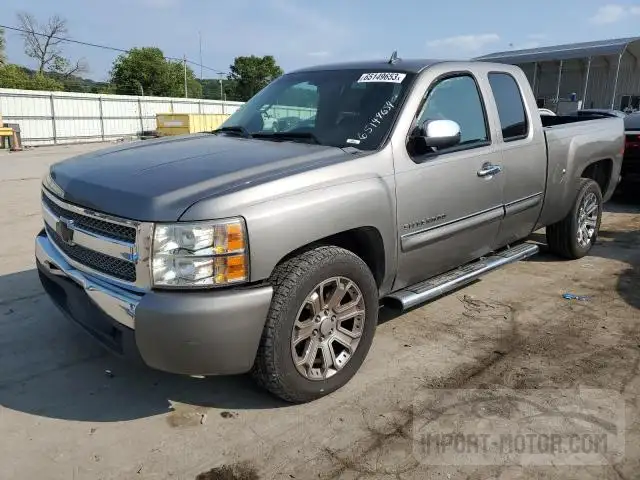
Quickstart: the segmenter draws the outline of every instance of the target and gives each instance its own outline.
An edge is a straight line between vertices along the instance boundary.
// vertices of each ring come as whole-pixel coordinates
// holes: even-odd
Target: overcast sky
[[[432,1],[398,0],[394,2],[379,0],[237,0],[225,1],[202,0],[2,0],[0,23],[16,26],[16,12],[27,11],[43,21],[55,13],[67,19],[70,38],[127,49],[136,46],[159,46],[166,55],[199,60],[199,31],[202,35],[204,65],[226,72],[235,55],[272,54],[285,70],[324,62],[388,56],[397,48],[400,57],[466,58],[495,51],[640,35],[640,1],[621,1],[614,3],[592,0],[482,0]],[[86,76],[99,80],[105,80],[116,53],[77,45],[66,45],[65,52],[70,58],[86,58],[91,70]],[[24,56],[22,40],[17,33],[6,31],[7,48],[10,61],[34,67],[34,62]],[[215,76],[205,70],[204,77]]]

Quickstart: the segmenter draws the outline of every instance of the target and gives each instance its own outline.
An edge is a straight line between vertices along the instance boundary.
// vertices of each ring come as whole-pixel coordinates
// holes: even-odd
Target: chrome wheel
[[[365,320],[365,301],[359,287],[352,281],[344,277],[333,277],[318,284],[306,298],[296,317],[291,338],[291,350],[295,366],[299,373],[309,380],[324,380],[334,375],[342,369],[353,356],[361,339]]]
[[[578,216],[577,243],[583,248],[589,246],[594,236],[597,224],[599,209],[598,201],[597,197],[594,193],[590,192],[583,199],[578,212]]]

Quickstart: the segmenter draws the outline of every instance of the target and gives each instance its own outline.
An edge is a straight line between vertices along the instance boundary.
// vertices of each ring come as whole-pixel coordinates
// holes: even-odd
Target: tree
[[[234,88],[230,95],[236,100],[246,101],[272,81],[283,74],[283,70],[277,65],[274,57],[270,55],[259,57],[253,55],[235,57],[234,64],[230,65],[230,73],[227,78],[234,83]]]
[[[29,89],[35,90],[56,91],[62,91],[65,89],[63,84],[50,77],[40,73],[35,73],[31,79]]]
[[[183,62],[176,61],[168,62],[171,82],[170,80],[171,87],[168,96],[177,97],[181,97],[185,96],[184,81],[184,73],[185,67]],[[202,85],[198,82],[192,69],[187,65],[186,69],[187,73],[187,95],[191,98],[202,98]]]
[[[118,94],[134,94],[154,96],[175,97],[185,97],[184,84],[184,62],[166,60],[162,51],[155,47],[133,48],[129,53],[120,55],[114,62],[111,72],[111,82]],[[187,95],[192,98],[200,98],[202,94],[202,87],[196,79],[193,70],[187,66]]]
[[[15,65],[8,64],[0,67],[0,88],[10,88],[32,90],[61,91],[64,90],[64,85],[54,79],[39,73],[32,74],[25,68]]]
[[[4,29],[0,28],[0,67],[2,67],[6,64],[7,60],[5,48],[5,46]]]
[[[29,13],[18,13],[18,19],[24,41],[26,55],[34,59],[38,64],[37,73],[42,74],[46,71],[60,73],[67,75],[84,72],[88,69],[86,63],[82,58],[73,63],[62,55],[61,45],[68,33],[67,25],[65,20],[56,15],[49,18],[47,24],[42,25]]]
[[[114,62],[110,75],[117,94],[134,94],[156,96],[167,96],[171,81],[168,66],[162,51],[158,48],[153,47],[133,48],[129,53],[119,55]]]

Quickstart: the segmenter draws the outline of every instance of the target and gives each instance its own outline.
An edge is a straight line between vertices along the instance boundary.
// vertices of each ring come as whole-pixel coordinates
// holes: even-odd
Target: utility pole
[[[222,101],[224,100],[223,95],[223,84],[222,79],[219,79],[220,87],[220,100]]]
[[[203,78],[203,67],[202,48],[202,36],[200,31],[199,33],[199,38],[200,58],[200,78],[201,82]]]
[[[186,56],[185,54],[183,58],[184,68],[184,84],[185,98],[189,97],[188,96],[187,85],[187,65]]]

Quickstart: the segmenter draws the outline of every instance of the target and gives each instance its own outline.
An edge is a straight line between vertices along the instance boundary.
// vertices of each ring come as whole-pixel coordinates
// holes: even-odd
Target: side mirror
[[[413,136],[420,138],[425,146],[428,147],[440,149],[452,147],[456,145],[460,142],[461,136],[460,126],[455,121],[449,120],[427,120],[421,126],[417,128]]]

